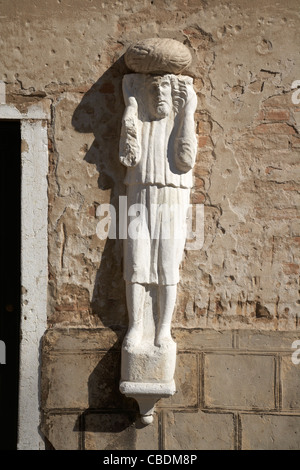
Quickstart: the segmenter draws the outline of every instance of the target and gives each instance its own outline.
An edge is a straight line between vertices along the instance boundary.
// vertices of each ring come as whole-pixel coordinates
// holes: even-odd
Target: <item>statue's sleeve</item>
[[[125,103],[125,109],[122,120],[121,134],[120,138],[119,155],[120,162],[127,167],[133,167],[139,162],[141,157],[140,152],[140,147],[138,133],[138,106],[134,91],[135,90],[134,83],[134,77],[131,75],[125,75],[123,79],[123,95]]]
[[[197,142],[194,119],[194,114],[197,107],[197,96],[191,85],[188,88],[188,94],[187,101],[178,116],[177,133],[175,140],[175,163],[177,168],[182,172],[186,172],[192,169],[196,161],[197,147]]]

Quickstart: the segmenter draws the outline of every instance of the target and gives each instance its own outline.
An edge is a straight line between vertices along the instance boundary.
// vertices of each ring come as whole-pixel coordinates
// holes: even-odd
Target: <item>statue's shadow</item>
[[[125,194],[125,188],[123,184],[124,170],[118,159],[119,138],[120,134],[122,115],[124,111],[124,103],[122,95],[122,77],[127,70],[122,56],[104,73],[83,97],[80,103],[75,110],[72,119],[72,125],[77,132],[94,134],[95,139],[85,155],[84,160],[97,168],[98,176],[99,198],[96,204],[103,203],[109,203],[116,208],[116,221],[118,225],[118,197]],[[92,309],[92,314],[100,318],[100,323],[96,318],[94,323],[103,325],[111,328],[126,324],[126,310],[125,306],[124,283],[122,279],[122,245],[120,240],[107,238],[104,242],[99,239],[99,246],[104,245],[100,265],[96,277],[91,305]],[[107,197],[106,191],[110,193],[110,197]]]
[[[94,317],[93,324],[100,325],[111,329],[117,334],[118,340],[112,348],[105,353],[90,376],[88,382],[89,408],[80,416],[75,428],[82,431],[84,436],[86,432],[119,432],[131,425],[136,416],[137,406],[134,400],[127,398],[119,392],[120,368],[120,351],[123,338],[127,328],[127,316],[125,288],[122,265],[122,240],[107,238],[105,242],[99,240],[99,245],[105,243],[99,268],[96,275],[91,304],[91,313]],[[98,186],[101,193],[99,199],[109,203],[116,208],[116,231],[118,235],[118,222],[119,218],[118,207],[119,196],[125,195],[125,187],[123,183],[126,169],[118,161],[119,144],[122,116],[125,108],[122,92],[122,79],[125,73],[129,73],[122,56],[110,67],[84,95],[72,118],[72,124],[75,130],[80,133],[94,133],[95,139],[83,159],[90,164],[95,166],[98,172]],[[118,415],[119,419],[105,419],[106,414]],[[119,415],[125,413],[126,417],[122,420]],[[109,202],[107,198],[106,191],[110,191]],[[98,419],[102,412],[104,419]],[[115,429],[113,423],[116,423]]]

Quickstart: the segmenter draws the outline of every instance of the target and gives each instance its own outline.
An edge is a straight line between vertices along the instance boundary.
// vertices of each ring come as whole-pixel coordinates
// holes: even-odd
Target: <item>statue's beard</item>
[[[152,108],[154,116],[158,119],[162,119],[168,116],[170,112],[170,107],[168,103],[166,102],[161,102],[153,104]]]

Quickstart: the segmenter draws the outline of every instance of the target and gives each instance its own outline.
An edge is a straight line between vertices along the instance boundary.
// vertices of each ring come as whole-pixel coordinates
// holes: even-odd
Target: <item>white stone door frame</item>
[[[48,170],[48,149],[47,122],[50,118],[50,104],[48,100],[44,100],[29,107],[26,113],[21,112],[14,106],[5,104],[5,84],[0,81],[0,120],[19,120],[21,124],[21,267],[21,325],[19,385],[18,434],[18,450],[41,450],[45,448],[43,438],[39,431],[40,421],[40,374],[41,340],[46,328],[47,318],[48,251],[47,240],[48,208],[47,178]]]

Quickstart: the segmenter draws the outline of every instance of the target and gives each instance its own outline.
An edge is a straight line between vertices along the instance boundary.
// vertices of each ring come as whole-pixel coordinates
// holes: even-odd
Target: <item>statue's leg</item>
[[[159,319],[155,342],[156,346],[161,346],[164,342],[172,340],[171,335],[171,326],[172,318],[176,301],[177,285],[175,284],[173,285],[161,285],[158,287],[159,309]]]
[[[142,337],[143,333],[143,313],[145,293],[145,286],[141,284],[137,283],[132,283],[126,282],[126,296],[128,313],[129,319],[129,323],[127,333],[124,339],[123,346],[128,347],[134,346],[139,343]]]

